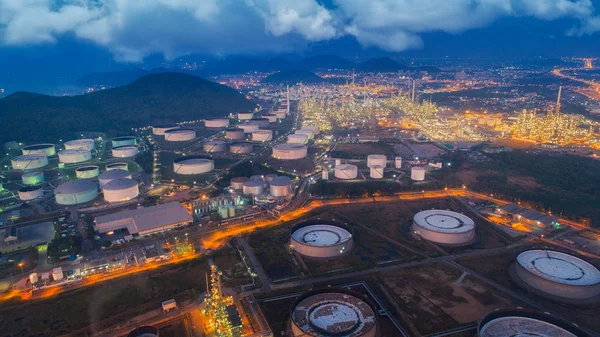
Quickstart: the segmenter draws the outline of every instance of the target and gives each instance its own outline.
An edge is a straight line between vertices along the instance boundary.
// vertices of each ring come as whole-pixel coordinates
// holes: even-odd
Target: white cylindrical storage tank
[[[221,128],[228,127],[229,125],[229,119],[225,118],[216,118],[212,119],[209,119],[205,120],[205,127],[208,128]]]
[[[340,158],[336,158],[335,160],[335,164],[336,166],[342,164],[342,160]]]
[[[277,122],[278,118],[277,115],[273,114],[266,114],[261,117],[268,119],[268,120],[270,123],[274,123]]]
[[[136,137],[130,136],[121,136],[123,137],[119,137],[112,139],[111,143],[113,148],[119,147],[122,146],[129,146],[136,145],[137,141]]]
[[[248,181],[249,181],[249,178],[245,177],[232,177],[230,181],[230,186],[235,190],[242,190],[243,188],[243,184]]]
[[[269,183],[269,187],[270,195],[274,197],[285,197],[290,195],[291,185],[291,179],[286,176],[278,176]]]
[[[25,201],[34,200],[43,196],[43,189],[41,185],[35,185],[33,186],[27,186],[20,189],[19,188],[18,195],[20,200]]]
[[[63,267],[57,267],[52,270],[52,277],[54,281],[59,281],[63,279],[64,275],[62,268]]]
[[[351,233],[339,224],[332,222],[325,222],[317,220],[308,220],[297,225],[293,228],[290,240],[290,247],[303,256],[318,258],[328,258],[337,257],[350,251],[353,247],[353,238]]]
[[[264,181],[264,176],[259,174],[260,175],[252,175],[249,180],[258,181]]]
[[[375,165],[385,168],[387,164],[387,157],[384,155],[376,154],[372,154],[367,156],[367,165],[368,167],[377,166]]]
[[[580,258],[562,252],[547,250],[536,250],[524,251],[518,255],[513,268],[514,273],[512,276],[517,278],[518,283],[524,283],[545,295],[549,295],[552,298],[560,300],[567,300],[574,303],[579,300],[583,300],[595,298],[600,294],[600,271],[595,266]]]
[[[114,202],[127,201],[135,198],[139,195],[139,191],[138,182],[132,179],[126,178],[118,178],[110,181],[104,185],[102,189],[103,191],[105,201],[110,202]]]
[[[218,211],[219,215],[224,219],[228,218],[229,215],[228,206],[221,205],[223,206],[219,206]]]
[[[244,130],[244,133],[251,133],[255,131],[259,130],[259,126],[257,124],[243,123],[244,124],[239,124],[238,127]]]
[[[222,152],[226,150],[227,145],[225,142],[221,141],[211,141],[204,143],[203,148],[205,152],[210,152],[208,153],[215,152]]]
[[[259,142],[271,141],[272,139],[272,131],[270,130],[259,130],[252,132],[252,141]]]
[[[88,179],[97,177],[100,173],[99,172],[99,167],[94,165],[89,165],[91,166],[85,166],[76,168],[75,171],[76,177],[80,179]]]
[[[307,135],[303,134],[291,134],[287,136],[287,143],[294,144],[306,144],[308,140],[308,139]]]
[[[100,189],[103,189],[106,184],[113,180],[120,179],[131,179],[132,177],[131,173],[130,172],[125,170],[116,169],[114,170],[106,171],[99,175],[98,178],[99,185]]]
[[[247,143],[241,142],[243,143],[235,143],[231,145],[230,146],[230,152],[234,154],[247,154],[252,152],[253,150],[253,146],[251,143]]]
[[[30,282],[32,285],[37,283],[39,280],[38,274],[35,272],[34,272],[30,274],[29,277]]]
[[[269,119],[265,118],[254,118],[248,121],[249,124],[254,124],[259,126],[259,128],[264,128],[269,127],[270,121],[269,123]]]
[[[413,166],[411,169],[411,180],[416,181],[421,181],[425,180],[425,168],[422,166]]]
[[[528,336],[551,337],[591,337],[591,335],[583,330],[575,323],[563,319],[546,312],[523,309],[507,309],[495,310],[483,317],[479,322],[477,328],[477,337],[524,337]]]
[[[98,187],[94,181],[85,179],[80,179],[74,180],[67,181],[57,187],[54,191],[56,202],[61,205],[74,205],[88,202],[94,200],[98,195]]]
[[[346,180],[347,179],[356,179],[358,175],[358,168],[356,165],[350,164],[339,164],[341,165],[336,165],[335,169],[335,177],[338,179]]]
[[[228,208],[228,214],[230,218],[236,216],[236,211],[235,206],[231,205],[229,205]]]
[[[95,141],[92,139],[76,139],[78,140],[73,140],[65,142],[64,145],[66,150],[77,150],[79,149],[84,150],[91,151],[95,149]]]
[[[322,179],[324,180],[328,180],[329,178],[329,171],[325,169],[322,172]]]
[[[395,168],[399,168],[398,169],[402,167],[402,157],[398,156],[396,156],[395,159]]]
[[[240,128],[230,128],[225,131],[225,138],[231,140],[243,140],[245,137],[245,133],[244,129]]]
[[[284,111],[280,111],[278,110],[273,113],[278,119],[285,119],[286,117],[286,112]]]
[[[472,219],[460,213],[444,210],[427,210],[414,214],[412,228],[413,232],[424,239],[438,244],[452,246],[459,246],[471,243],[475,237],[475,225]]]
[[[196,134],[195,130],[191,129],[185,129],[179,128],[181,129],[170,130],[166,131],[164,135],[166,141],[177,142],[194,140],[196,138]]]
[[[33,155],[52,156],[56,155],[56,151],[55,146],[54,144],[33,144],[35,145],[31,145],[23,147],[22,150],[23,155]]]
[[[301,128],[302,130],[306,130],[310,131],[315,135],[319,133],[319,127],[317,126],[310,125],[306,125]]]
[[[128,158],[135,157],[138,153],[138,146],[120,146],[122,147],[113,148],[111,152],[112,152],[112,156],[116,158]]]
[[[36,185],[41,183],[44,182],[45,178],[44,173],[41,171],[33,171],[35,172],[30,172],[24,173],[21,177],[22,181],[24,185]]]
[[[128,163],[124,162],[116,162],[112,163],[106,164],[105,169],[106,167],[106,171],[115,170],[128,170]]]
[[[244,194],[248,194],[259,195],[263,193],[264,189],[264,185],[262,181],[254,180],[249,180],[243,183],[243,189],[242,189]]]
[[[192,175],[206,173],[211,172],[214,168],[214,160],[203,157],[195,156],[186,156],[177,159],[173,161],[174,169],[174,173],[182,175]]]
[[[279,144],[273,147],[272,151],[272,156],[277,159],[284,160],[293,160],[305,158],[307,157],[307,148],[305,145],[297,144],[292,144],[286,143],[288,144]]]
[[[297,130],[293,133],[299,135],[306,135],[307,137],[307,139],[312,139],[314,138],[314,134],[312,130],[304,130],[300,129],[302,130]]]
[[[68,150],[63,150],[58,153],[59,161],[66,164],[75,163],[85,162],[86,161],[91,160],[92,156],[90,151],[85,149],[66,149]]]
[[[382,179],[384,175],[384,169],[382,166],[378,165],[375,165],[370,167],[370,177],[374,179]]]
[[[255,117],[253,112],[238,112],[237,116],[238,118],[238,120],[249,120]]]
[[[29,170],[41,168],[48,165],[48,160],[47,156],[43,155],[21,155],[11,159],[11,165],[13,169],[18,170]]]
[[[180,128],[180,126],[176,124],[163,124],[161,125],[157,125],[152,127],[152,131],[154,135],[160,136],[164,136],[165,132],[169,130],[178,129]]]

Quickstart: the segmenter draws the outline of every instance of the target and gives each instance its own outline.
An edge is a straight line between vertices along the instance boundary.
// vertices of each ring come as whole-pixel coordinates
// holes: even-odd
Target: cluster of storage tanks
[[[444,210],[425,210],[414,215],[411,230],[425,240],[433,242],[437,244],[451,246],[461,246],[471,243],[475,238],[475,224],[472,219],[460,213]]]
[[[294,144],[306,144],[309,140],[313,139],[316,134],[317,134],[319,130],[317,126],[306,126],[301,129],[296,131],[292,134],[288,135],[287,139],[287,143]]]
[[[350,252],[354,245],[353,237],[349,229],[345,226],[339,223],[327,221],[316,221],[310,220],[299,223],[291,229],[290,247],[301,255],[312,258],[334,258]]]
[[[367,165],[369,169],[369,174],[372,179],[381,179],[384,177],[384,173],[387,166],[387,158],[385,155],[377,154],[372,154],[367,156]],[[358,175],[358,166],[353,164],[343,163],[341,159],[336,159],[335,161],[334,174],[335,178],[342,180],[347,180],[356,179]],[[396,156],[394,160],[394,164],[395,168],[401,168],[402,164],[402,157]],[[325,168],[322,172],[322,177],[325,181],[329,179],[329,171]]]
[[[231,179],[230,184],[231,188],[236,191],[240,191],[244,194],[257,196],[265,194],[268,188],[268,193],[273,197],[288,197],[291,193],[292,180],[286,176],[279,176],[275,174],[270,174],[265,176],[257,175],[250,177],[252,178],[242,177],[235,177]]]

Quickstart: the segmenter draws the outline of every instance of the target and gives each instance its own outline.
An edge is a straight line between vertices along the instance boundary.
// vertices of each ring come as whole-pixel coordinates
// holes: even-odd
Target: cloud
[[[305,47],[309,42],[330,40],[351,34],[363,46],[374,46],[385,50],[396,51],[423,47],[421,35],[430,32],[460,33],[472,29],[484,27],[503,17],[518,17],[551,20],[568,17],[580,23],[567,33],[571,35],[591,34],[600,31],[600,20],[591,0],[329,0],[325,6],[321,0],[0,0],[0,45],[32,45],[54,43],[64,35],[73,36],[107,48],[119,60],[138,61],[153,53],[160,53],[169,59],[188,53],[230,54],[235,53],[259,53],[269,51],[289,51]]]

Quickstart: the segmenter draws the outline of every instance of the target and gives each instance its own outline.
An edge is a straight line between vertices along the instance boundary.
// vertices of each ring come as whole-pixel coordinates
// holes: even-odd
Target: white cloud
[[[568,33],[572,35],[590,34],[600,31],[600,20],[591,0],[328,0],[331,4],[327,7],[319,0],[0,0],[0,45],[30,45],[50,43],[67,34],[106,47],[120,60],[137,61],[152,53],[161,53],[168,58],[194,52],[221,54],[290,50],[301,47],[312,41],[323,41],[347,35],[354,36],[362,45],[397,51],[423,46],[420,34],[437,31],[455,33],[486,26],[503,17],[529,17],[544,20],[567,18],[578,20],[580,24]]]

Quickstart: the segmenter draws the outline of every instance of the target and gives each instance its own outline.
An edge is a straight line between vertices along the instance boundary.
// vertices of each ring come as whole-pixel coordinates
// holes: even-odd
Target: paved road
[[[261,281],[263,285],[260,289],[264,291],[272,289],[267,274],[262,265],[258,260],[250,247],[247,242],[243,237],[238,237],[237,241],[241,246],[244,250],[249,258],[255,270],[258,274]]]

